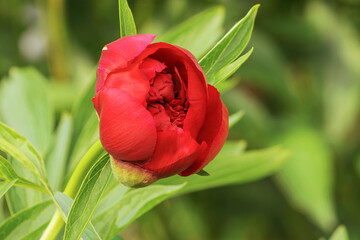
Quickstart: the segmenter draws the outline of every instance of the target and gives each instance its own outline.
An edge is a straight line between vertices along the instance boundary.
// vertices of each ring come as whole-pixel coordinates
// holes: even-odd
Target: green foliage
[[[330,240],[347,240],[349,239],[346,227],[342,225],[340,225],[340,226],[336,228],[336,229],[329,239]]]
[[[114,188],[108,195],[104,197],[103,203],[107,204],[100,203],[100,209],[95,212],[93,219],[96,228],[103,239],[111,239],[119,232],[143,214],[152,208],[177,192],[184,187],[184,183],[180,185],[169,186],[151,185],[147,187],[138,189],[129,190],[122,186]],[[109,222],[104,222],[105,217]]]
[[[63,219],[64,217],[64,221],[67,221],[67,218],[71,208],[73,204],[73,200],[68,196],[60,192],[56,192],[55,195],[55,197],[57,201],[62,209],[64,214]],[[82,236],[83,239],[100,239],[92,223],[90,222],[86,228]]]
[[[120,37],[123,37],[131,35],[136,35],[136,28],[132,13],[128,5],[127,0],[118,0],[119,8],[119,12],[120,32]]]
[[[47,193],[47,190],[43,187],[39,185],[25,179],[19,176],[18,175],[15,171],[10,163],[5,159],[1,156],[0,157],[0,178],[2,183],[8,182],[6,183],[12,183],[10,187],[13,185],[17,186],[30,188],[39,191],[43,191],[41,192]]]
[[[172,29],[168,31],[163,35],[156,39],[160,42],[164,42],[176,45],[184,48],[188,50],[198,59],[211,48],[216,41],[219,37],[222,32],[222,27],[225,15],[225,11],[223,7],[215,7],[204,11],[191,18]]]
[[[327,64],[324,66],[320,66],[320,70],[326,79],[323,83],[324,101],[324,124],[325,130],[331,141],[338,145],[347,140],[347,136],[352,134],[351,131],[358,123],[358,117],[360,106],[360,56],[359,33],[347,21],[336,16],[326,4],[318,2],[313,2],[307,6],[306,17],[308,21],[310,21],[319,32],[319,34],[328,40],[330,50],[327,59]],[[324,18],[328,21],[323,21]]]
[[[289,154],[289,152],[279,147],[275,147],[267,149],[255,151],[250,151],[243,153],[243,142],[227,142],[217,157],[204,169],[211,175],[206,177],[201,177],[196,175],[192,175],[186,178],[183,178],[179,176],[175,176],[161,180],[160,183],[173,185],[185,182],[189,183],[178,193],[186,193],[203,190],[216,187],[247,182],[257,180],[271,174],[281,167],[284,163]]]
[[[33,68],[23,68],[25,69],[12,68],[9,73],[9,77],[2,83],[0,95],[0,113],[1,117],[6,124],[15,129],[22,135],[28,139],[42,154],[46,153],[51,137],[54,120],[52,106],[49,100],[48,92],[46,86],[46,80],[38,71]]]
[[[93,213],[107,184],[110,179],[111,175],[111,168],[109,162],[109,155],[105,155],[98,160],[93,166],[85,178],[72,205],[69,215],[67,219],[64,238],[67,239],[77,239],[81,236],[90,220]]]
[[[81,158],[94,143],[98,140],[99,136],[99,129],[98,118],[92,104],[92,99],[94,95],[94,91],[96,79],[95,77],[92,77],[90,82],[88,85],[75,101],[71,112],[73,117],[74,126],[73,129],[72,138],[70,146],[70,158],[67,170],[71,173]]]
[[[49,181],[51,185],[54,189],[60,189],[62,185],[62,179],[65,174],[67,159],[69,153],[73,121],[71,115],[66,113],[62,115],[58,126],[54,143],[52,144],[52,148],[49,153],[46,159],[46,167],[47,173],[49,177]]]
[[[207,79],[210,84],[214,84],[218,82],[218,79],[214,78],[218,75],[222,81],[225,76],[228,76],[236,69],[241,65],[244,60],[240,60],[229,67],[227,66],[234,62],[239,56],[242,52],[246,46],[250,39],[257,11],[260,5],[255,5],[249,12],[246,16],[232,27],[229,31],[199,62],[206,75]],[[244,57],[245,60],[248,57]],[[222,71],[219,73],[217,72]]]
[[[238,122],[239,122],[244,115],[244,111],[241,110],[229,116],[229,128],[230,128],[236,124]]]
[[[12,129],[0,122],[0,149],[8,154],[25,166],[31,171],[39,177],[42,178],[44,173],[43,168],[43,163],[39,153],[37,151],[31,144],[27,139],[20,135]]]
[[[317,131],[306,127],[289,130],[277,141],[283,143],[292,153],[288,161],[284,166],[276,175],[278,181],[281,188],[294,206],[307,215],[320,227],[327,231],[334,227],[335,223],[337,222],[333,197],[333,175],[331,151]]]
[[[14,185],[17,180],[18,179],[14,179],[10,181],[5,181],[1,180],[0,183],[0,197],[1,199],[3,195]]]
[[[253,50],[253,48],[251,48],[247,53],[235,60],[231,63],[224,67],[214,74],[213,79],[215,79],[215,81],[213,83],[215,87],[221,83],[223,81],[227,79],[237,71],[240,67],[250,56]]]
[[[54,212],[54,208],[51,201],[45,201],[36,205],[22,211],[21,211],[7,219],[7,220],[0,225],[0,239],[20,239],[24,238],[28,233],[32,233],[34,231],[38,231],[38,227],[42,228],[44,224],[47,224],[51,216]]]

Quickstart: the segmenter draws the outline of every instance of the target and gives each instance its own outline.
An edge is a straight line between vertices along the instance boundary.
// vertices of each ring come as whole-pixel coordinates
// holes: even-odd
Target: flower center
[[[165,130],[181,128],[183,127],[183,123],[189,106],[186,96],[186,86],[176,68],[175,66],[173,69],[166,68],[161,72],[157,72],[155,76],[149,81],[150,85],[150,89],[147,95],[146,99],[147,105],[147,109],[152,115],[155,121],[156,127],[158,131],[165,131]]]

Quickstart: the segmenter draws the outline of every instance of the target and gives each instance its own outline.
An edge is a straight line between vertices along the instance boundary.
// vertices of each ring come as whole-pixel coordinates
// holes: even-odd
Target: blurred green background
[[[139,33],[161,34],[192,16],[211,7],[223,6],[226,14],[220,11],[224,33],[255,4],[261,4],[256,20],[253,35],[249,47],[254,46],[253,54],[229,82],[237,84],[221,96],[232,114],[239,110],[245,110],[245,115],[231,130],[229,139],[246,139],[248,149],[258,149],[279,144],[293,152],[285,166],[273,176],[256,182],[208,190],[170,199],[149,212],[120,234],[125,240],[153,240],[172,239],[176,240],[289,239],[295,240],[328,238],[339,224],[345,224],[352,240],[360,239],[360,30],[360,0],[305,1],[268,0],[264,1],[237,0],[135,0],[129,1]],[[2,0],[0,4],[0,77],[5,78],[12,67],[35,66],[49,81],[49,87],[58,116],[62,111],[71,109],[73,100],[88,83],[93,75],[103,46],[119,37],[117,0],[81,0],[73,1],[57,0],[37,1],[15,0]],[[215,33],[214,39],[219,39],[223,34]]]

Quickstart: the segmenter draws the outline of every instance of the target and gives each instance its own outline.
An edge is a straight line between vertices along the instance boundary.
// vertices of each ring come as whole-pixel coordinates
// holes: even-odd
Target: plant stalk
[[[63,193],[67,195],[71,198],[74,199],[85,177],[90,169],[103,152],[103,148],[99,139],[88,151],[83,157],[78,164],[69,180]],[[65,223],[58,209],[56,211],[51,220],[48,226],[45,230],[40,240],[54,240],[57,236],[61,230]]]

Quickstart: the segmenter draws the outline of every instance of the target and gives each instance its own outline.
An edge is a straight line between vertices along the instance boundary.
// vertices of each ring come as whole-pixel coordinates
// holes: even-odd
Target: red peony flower
[[[104,148],[111,156],[111,163],[116,177],[127,186],[144,186],[150,184],[160,178],[165,178],[176,174],[187,176],[198,172],[208,164],[222,148],[228,133],[228,111],[222,102],[218,91],[212,86],[207,83],[204,73],[193,55],[185,49],[162,42],[151,44],[155,35],[135,35],[119,39],[107,45],[103,48],[97,73],[96,93],[93,101],[100,120],[100,139]]]

